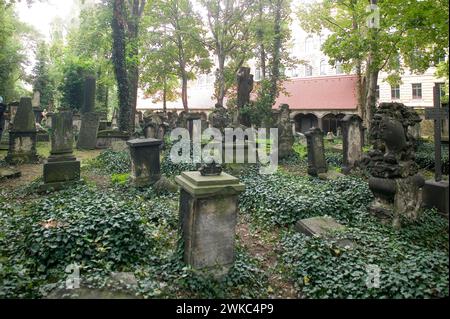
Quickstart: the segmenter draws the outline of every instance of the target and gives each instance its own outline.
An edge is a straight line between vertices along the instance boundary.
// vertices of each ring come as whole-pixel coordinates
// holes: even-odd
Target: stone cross
[[[430,119],[434,120],[434,132],[435,154],[435,181],[442,181],[442,177],[441,148],[441,120],[448,118],[448,108],[441,108],[440,93],[440,88],[443,83],[435,83],[433,90],[434,108],[426,109],[425,114],[426,119]]]

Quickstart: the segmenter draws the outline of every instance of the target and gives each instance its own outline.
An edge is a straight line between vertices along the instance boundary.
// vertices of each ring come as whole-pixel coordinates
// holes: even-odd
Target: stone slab
[[[21,176],[21,172],[19,170],[11,168],[4,167],[0,167],[0,180],[4,179],[5,178],[9,179],[12,178],[17,178]]]
[[[158,146],[162,144],[162,140],[158,139],[150,138],[146,138],[144,139],[135,139],[129,140],[127,141],[127,145],[130,147],[137,147],[154,146]]]
[[[322,217],[314,217],[300,220],[295,224],[295,228],[297,231],[309,236],[323,236],[328,234],[333,231],[341,231],[339,232],[345,231],[346,227],[340,224],[334,219],[330,217],[320,216]]]
[[[77,149],[96,149],[97,140],[96,142],[97,137],[99,122],[99,115],[96,113],[84,113],[82,115],[81,126],[77,143]]]
[[[202,196],[208,196],[222,194],[233,194],[241,192],[245,190],[245,185],[239,182],[239,180],[235,177],[223,172],[217,176],[203,176],[197,171],[193,171],[191,172],[184,172],[175,178],[176,183],[186,190],[190,194],[197,197]]]
[[[80,178],[80,161],[63,161],[59,162],[48,162],[44,164],[43,175],[44,183],[48,183],[63,182],[79,180]]]
[[[425,207],[435,208],[441,213],[448,215],[449,213],[449,181],[441,181],[437,182],[434,180],[427,180],[423,188],[423,203]]]

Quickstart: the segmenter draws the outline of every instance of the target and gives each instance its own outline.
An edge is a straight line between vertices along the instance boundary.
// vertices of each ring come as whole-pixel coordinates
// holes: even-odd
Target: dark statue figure
[[[418,167],[415,161],[415,138],[408,132],[408,128],[415,125],[422,120],[412,108],[407,107],[400,103],[381,103],[374,116],[369,134],[374,148],[362,157],[362,163],[370,173],[369,186],[375,197],[370,207],[371,212],[384,219],[392,218],[393,226],[400,227],[400,216],[413,220],[417,219],[421,204],[421,187],[425,184],[422,176],[418,174]]]
[[[253,89],[253,82],[254,84],[253,76],[250,72],[250,68],[246,67],[241,67],[237,74],[237,99],[236,103],[238,115],[238,123],[248,127],[251,125],[249,117],[240,113],[241,109],[246,105],[250,104],[250,94]]]

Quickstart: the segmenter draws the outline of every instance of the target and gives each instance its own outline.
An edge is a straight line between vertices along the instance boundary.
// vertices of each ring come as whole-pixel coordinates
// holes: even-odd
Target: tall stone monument
[[[36,150],[36,134],[37,134],[35,122],[35,117],[32,109],[31,98],[22,97],[11,127],[9,129],[9,146],[8,153],[5,159],[9,164],[30,163],[38,161],[38,158]]]
[[[40,93],[39,91],[35,91],[33,95],[32,102],[32,106],[35,117],[36,123],[41,124],[42,119],[43,119],[42,110],[40,102]]]
[[[81,125],[78,139],[77,144],[77,149],[95,149],[97,142],[97,135],[99,126],[99,122],[100,118],[98,114],[94,112],[95,104],[95,78],[91,76],[88,76],[85,81],[84,92],[84,102],[82,108],[81,121]]]
[[[72,111],[68,110],[62,110],[52,115],[51,146],[51,150],[50,155],[43,167],[43,177],[44,183],[39,190],[43,191],[50,190],[50,189],[57,190],[80,179],[80,161],[77,160],[73,154],[73,146]]]
[[[199,171],[184,172],[176,178],[176,182],[181,186],[179,211],[182,235],[184,246],[184,261],[193,268],[203,270],[217,277],[225,275],[233,265],[235,256],[235,230],[238,206],[238,195],[244,190],[245,186],[239,182],[238,178],[222,172],[220,167],[213,162],[202,167]]]
[[[246,67],[241,67],[237,74],[237,99],[236,103],[238,111],[238,120],[239,124],[246,125],[244,126],[250,127],[251,124],[248,116],[244,116],[240,111],[244,106],[250,104],[250,94],[253,89],[253,82],[254,84],[253,76],[250,72],[250,68]]]
[[[277,123],[278,129],[279,140],[278,145],[278,154],[279,160],[288,156],[293,152],[292,148],[294,143],[294,137],[292,129],[292,124],[290,118],[289,104],[282,104],[279,110]]]
[[[1,140],[5,126],[6,119],[5,112],[6,114],[7,105],[3,103],[2,99],[0,102],[0,140]]]
[[[424,184],[424,178],[418,174],[418,167],[414,160],[415,156],[414,149],[415,140],[412,135],[408,133],[408,128],[415,125],[421,121],[417,113],[412,109],[400,103],[381,103],[377,111],[374,115],[369,134],[374,147],[364,156],[362,161],[370,173],[369,186],[375,198],[370,207],[370,211],[384,221],[391,220],[394,227],[400,227],[401,217],[413,220],[417,219],[422,201],[422,194],[421,189]]]
[[[305,133],[307,141],[308,163],[308,174],[314,176],[318,176],[319,174],[326,173],[328,169],[327,164],[325,157],[324,145],[323,136],[323,131],[319,128],[313,128]]]
[[[362,123],[362,119],[357,115],[351,114],[344,117],[341,122],[342,126],[343,138],[343,167],[342,169],[343,173],[349,173],[354,167],[358,166],[362,156],[363,152],[362,150],[364,141],[364,132]]]

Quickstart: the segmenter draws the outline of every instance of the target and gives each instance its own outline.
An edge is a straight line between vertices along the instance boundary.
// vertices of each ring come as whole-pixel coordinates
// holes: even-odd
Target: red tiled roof
[[[357,79],[357,75],[340,75],[338,76],[333,76],[313,77],[293,79],[289,80],[284,83],[286,90],[290,96],[286,96],[282,93],[277,99],[274,108],[278,108],[280,104],[284,103],[288,104],[291,110],[300,109],[357,109],[357,93],[356,89]]]

